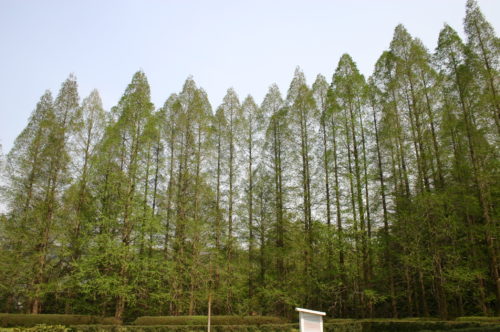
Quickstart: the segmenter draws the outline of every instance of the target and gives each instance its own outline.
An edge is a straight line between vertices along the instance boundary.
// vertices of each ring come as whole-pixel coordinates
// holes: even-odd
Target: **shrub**
[[[134,329],[134,327],[130,326],[105,325],[79,325],[77,326],[71,326],[70,329],[71,332],[143,332],[147,331],[150,332],[148,330],[140,329]],[[162,330],[149,330],[153,332],[160,331]]]
[[[360,332],[364,331],[377,332],[419,332],[423,330],[432,331],[444,331],[453,330],[462,331],[462,329],[471,328],[481,328],[484,326],[489,328],[491,325],[486,323],[467,321],[441,321],[433,319],[428,320],[408,318],[410,319],[370,319],[360,320],[338,319],[329,319],[324,325],[325,332]]]
[[[349,320],[336,320],[332,323],[324,323],[324,332],[420,332],[483,332],[500,332],[500,326],[490,322],[452,321],[423,321],[407,319],[398,320],[390,319],[360,320]],[[34,327],[25,327],[8,329],[8,332],[46,332],[50,331],[61,332],[205,332],[207,328],[205,324],[185,325],[136,325],[128,326],[96,324],[92,325],[72,325],[68,327],[60,326],[39,325]],[[255,324],[245,325],[233,324],[219,325],[212,325],[212,332],[299,332],[299,327],[297,323],[273,324]],[[227,316],[216,316],[219,317],[229,317]],[[172,317],[170,322],[174,321]],[[230,321],[227,318],[225,322]],[[190,317],[194,320],[198,319]],[[256,320],[261,322],[264,320]]]
[[[475,327],[471,328],[459,329],[446,330],[446,331],[447,332],[500,332],[500,326],[482,326],[480,327]],[[445,330],[433,330],[435,331],[427,330],[423,330],[419,332],[444,332]]]
[[[349,321],[345,320],[345,321],[333,323],[324,323],[323,328],[324,326],[324,332],[361,332],[366,331],[368,330],[364,329],[363,323],[359,322]]]
[[[473,322],[463,322],[441,321],[395,321],[389,321],[381,322],[383,321],[365,322],[370,325],[369,331],[374,332],[398,332],[400,331],[415,332],[423,330],[429,330],[433,331],[440,330],[463,329],[464,328],[477,327],[481,324]]]
[[[122,321],[114,317],[103,317],[99,319],[99,324],[104,325],[121,325],[122,323]]]
[[[71,330],[70,329],[64,326],[60,325],[49,325],[41,324],[33,327],[28,327],[14,328],[10,331],[15,332],[68,332]]]
[[[86,325],[80,325],[71,327],[71,332],[205,332],[207,329],[206,325],[169,325],[157,326],[153,325],[145,326],[122,326]],[[212,332],[291,332],[299,332],[298,324],[264,324],[259,326],[255,325],[219,325],[210,327]]]
[[[456,321],[468,321],[485,322],[500,323],[500,317],[496,317],[478,316],[468,316],[464,317],[460,317],[456,318]]]
[[[208,322],[207,316],[143,316],[136,319],[133,324],[136,325],[201,325],[206,326]],[[215,326],[222,325],[252,325],[275,324],[282,324],[287,323],[286,319],[278,317],[266,316],[211,316],[211,325]]]
[[[264,324],[260,325],[215,325],[210,329],[214,332],[224,332],[228,331],[233,332],[293,332],[298,331],[298,324]],[[206,326],[204,326],[202,331],[206,331]]]
[[[63,325],[67,326],[72,325],[109,324],[119,323],[118,321],[110,318],[103,318],[95,316],[79,315],[48,314],[0,314],[0,327],[31,327],[42,324],[51,325]]]

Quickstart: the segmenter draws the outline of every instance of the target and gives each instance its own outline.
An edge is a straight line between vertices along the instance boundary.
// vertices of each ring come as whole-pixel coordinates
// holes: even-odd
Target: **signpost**
[[[299,312],[300,332],[323,332],[323,323],[322,316],[324,316],[327,314],[324,312],[316,311],[300,308],[295,309]]]

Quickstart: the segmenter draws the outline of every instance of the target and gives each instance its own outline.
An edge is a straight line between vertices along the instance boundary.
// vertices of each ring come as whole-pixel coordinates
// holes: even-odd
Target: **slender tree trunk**
[[[372,100],[372,105],[374,125],[375,139],[377,155],[378,177],[379,175],[381,197],[383,213],[384,254],[389,276],[389,286],[390,290],[392,314],[393,318],[397,318],[398,316],[396,297],[395,293],[394,276],[390,245],[388,214],[386,196],[385,182],[384,178],[380,145],[379,133],[375,106]]]
[[[147,149],[146,166],[146,170],[144,186],[143,201],[143,212],[141,229],[140,250],[139,250],[141,257],[144,252],[145,243],[145,239],[148,215],[147,210],[148,206],[149,184],[150,163],[151,161],[151,146],[149,143]]]
[[[331,119],[331,125],[333,154],[334,170],[335,196],[335,201],[337,224],[337,236],[338,240],[337,244],[339,251],[339,260],[340,278],[342,282],[342,286],[340,290],[341,294],[340,295],[339,314],[341,317],[344,312],[345,299],[347,282],[346,277],[346,272],[344,260],[344,241],[342,220],[341,216],[340,193],[339,172],[337,150],[337,136],[336,125],[334,121],[334,117],[332,115]]]
[[[222,151],[221,132],[222,128],[219,119],[217,134],[217,168],[216,175],[217,179],[216,200],[215,238],[215,245],[219,252],[221,248],[221,220],[222,220],[220,203],[221,197],[221,165]]]
[[[283,276],[282,280],[285,278],[284,273],[284,261],[283,257],[284,243],[284,232],[285,230],[283,222],[283,203],[282,180],[281,150],[281,136],[279,130],[278,124],[276,119],[273,119],[273,140],[274,166],[275,194],[276,224],[277,231],[276,244],[278,250],[277,261],[277,268],[278,274]]]
[[[372,250],[371,246],[372,230],[370,207],[369,190],[368,165],[367,158],[366,143],[364,126],[361,111],[358,111],[360,129],[361,133],[362,152],[364,179],[364,192],[366,208],[366,249],[366,261],[367,287],[371,287],[370,282],[373,273],[372,268],[373,264],[372,257]]]
[[[172,209],[174,178],[174,168],[175,146],[174,140],[175,138],[173,126],[170,131],[169,140],[169,148],[170,152],[169,163],[169,178],[167,188],[166,216],[165,232],[164,241],[164,256],[167,260],[168,256],[168,252],[170,237],[170,227],[172,215]]]
[[[191,255],[192,262],[190,272],[190,288],[189,290],[190,294],[189,309],[188,313],[190,316],[194,314],[195,308],[195,300],[197,285],[199,282],[198,277],[196,272],[200,265],[199,260],[200,233],[196,231],[193,237]],[[194,208],[194,221],[197,223],[201,223],[200,217],[201,217],[200,205],[201,169],[201,139],[202,133],[200,128],[201,124],[198,124],[196,138],[197,136],[195,159],[195,165]]]
[[[259,263],[260,267],[259,272],[259,286],[264,288],[266,267],[265,262],[265,226],[264,222],[265,218],[264,214],[265,204],[264,199],[264,195],[263,191],[259,191],[259,204],[260,218],[259,237],[260,242],[259,255]]]
[[[253,127],[252,118],[250,114],[249,124],[248,141],[248,151],[249,155],[248,164],[248,180],[249,184],[248,193],[248,224],[249,232],[248,255],[249,272],[248,277],[248,295],[251,300],[254,292],[253,285],[253,249],[254,245],[253,220],[253,158],[252,154],[253,146],[253,138],[252,131]]]
[[[322,141],[323,145],[323,164],[325,175],[325,187],[326,209],[327,225],[329,230],[328,245],[328,249],[327,268],[330,274],[332,270],[333,266],[332,258],[333,256],[333,250],[332,243],[329,236],[333,235],[332,229],[331,218],[331,204],[330,199],[329,166],[328,150],[327,141],[326,123],[326,119],[322,118],[321,121]]]
[[[233,233],[233,215],[234,193],[234,180],[235,172],[234,168],[235,154],[235,144],[234,140],[235,128],[234,129],[235,124],[233,105],[231,105],[229,124],[229,186],[228,209],[228,235],[226,252],[227,250],[227,275],[232,276],[233,240],[234,242]],[[226,301],[226,309],[228,313],[232,313],[232,303],[233,299],[232,288],[232,282],[233,278],[229,276],[228,281],[228,289]]]
[[[360,290],[364,287],[363,282],[364,278],[363,274],[364,270],[363,257],[364,248],[362,244],[360,245],[359,227],[358,220],[358,210],[356,206],[356,202],[359,204],[357,200],[358,187],[355,187],[354,178],[357,178],[357,174],[353,169],[352,158],[353,160],[351,149],[351,140],[354,134],[352,131],[352,121],[351,116],[352,112],[350,109],[345,111],[345,117],[344,115],[347,154],[348,158],[347,163],[349,182],[351,206],[351,211],[353,218],[353,225],[355,253],[355,259],[356,279],[354,291],[358,294],[357,299],[360,301],[361,307],[364,307],[362,291]],[[364,315],[364,310],[358,312],[359,317]],[[360,246],[361,248],[361,263],[360,260]],[[348,110],[350,114],[347,114]]]
[[[304,224],[304,228],[306,236],[307,245],[304,249],[304,271],[305,283],[309,293],[312,292],[312,286],[311,282],[312,272],[312,254],[313,248],[311,208],[310,179],[308,135],[307,133],[308,129],[305,111],[302,106],[299,110],[300,133],[301,145],[302,175],[303,204]],[[308,295],[306,303],[310,304],[310,300]]]
[[[422,72],[421,73],[421,78],[423,82],[424,88],[424,94],[426,102],[426,107],[427,115],[429,119],[429,123],[431,128],[431,133],[433,150],[437,165],[438,175],[437,188],[443,188],[444,184],[443,168],[440,153],[439,145],[437,139],[434,116],[428,91],[427,82]]]
[[[411,275],[408,266],[405,266],[405,275],[406,291],[408,316],[413,318],[414,314],[413,295],[412,297],[413,292],[411,284],[412,284]]]
[[[448,306],[444,286],[445,283],[442,268],[441,259],[439,254],[435,254],[433,258],[434,262],[435,274],[434,278],[436,285],[438,305],[439,316],[444,319],[448,319]]]
[[[235,155],[234,132],[234,120],[233,109],[230,113],[229,126],[229,174],[229,181],[228,216],[228,244],[227,248],[228,254],[228,260],[231,260],[233,240],[233,213],[234,179],[234,165]]]
[[[160,159],[160,141],[161,137],[158,133],[158,139],[156,144],[155,155],[155,170],[153,186],[152,208],[151,215],[152,219],[156,219],[156,212],[157,196],[159,179]],[[153,243],[154,233],[152,228],[149,235],[149,239],[148,254],[150,258],[152,255],[153,247]]]

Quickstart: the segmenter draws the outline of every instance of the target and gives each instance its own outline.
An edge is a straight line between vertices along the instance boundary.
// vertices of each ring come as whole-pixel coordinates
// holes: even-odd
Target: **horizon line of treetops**
[[[491,315],[500,312],[500,284],[498,254],[500,181],[498,163],[500,129],[499,70],[500,41],[474,1],[466,2],[465,43],[449,25],[443,26],[433,55],[401,25],[396,26],[389,49],[380,56],[372,75],[366,81],[349,55],[343,54],[330,83],[320,74],[310,87],[298,68],[285,97],[273,84],[259,107],[250,95],[241,103],[231,88],[213,113],[205,91],[188,78],[181,92],[170,96],[161,108],[154,110],[145,73],[137,71],[117,105],[105,113],[97,90],[79,102],[76,78],[70,74],[54,101],[49,91],[42,96],[27,125],[4,160],[2,198],[9,208],[0,218],[0,312],[59,313],[94,314],[126,319],[144,315],[204,315],[211,297],[212,314],[260,314],[292,316],[294,306],[315,308],[335,317],[382,317]]]

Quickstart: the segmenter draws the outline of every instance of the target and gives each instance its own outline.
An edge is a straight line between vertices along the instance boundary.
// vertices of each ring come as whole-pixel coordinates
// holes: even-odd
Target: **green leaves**
[[[317,308],[339,317],[439,315],[444,318],[469,313],[491,314],[500,301],[498,262],[499,173],[498,168],[498,98],[499,40],[474,1],[468,1],[465,22],[466,44],[448,24],[441,31],[434,55],[402,25],[396,26],[392,40],[375,65],[373,73],[366,81],[350,55],[342,54],[330,82],[320,74],[310,87],[302,70],[297,67],[284,100],[276,83],[271,85],[260,106],[249,94],[241,103],[235,89],[230,88],[214,112],[205,91],[191,78],[156,111],[151,99],[149,83],[143,71],[135,73],[116,106],[106,113],[96,89],[80,102],[76,77],[69,75],[54,101],[50,92],[45,92],[5,160],[5,179],[1,193],[8,210],[0,219],[0,310],[12,312],[72,312],[108,315],[127,320],[143,315],[205,315],[209,302],[213,314],[271,314],[293,317],[295,305]]]

